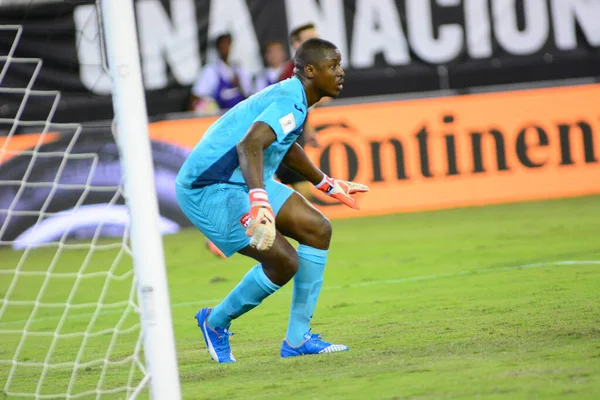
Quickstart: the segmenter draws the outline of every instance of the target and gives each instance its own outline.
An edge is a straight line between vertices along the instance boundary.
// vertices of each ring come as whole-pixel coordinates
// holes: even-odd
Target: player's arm
[[[307,122],[304,127],[304,131],[305,145],[313,147],[319,147],[319,142],[317,137],[317,133],[316,129],[312,125]],[[328,103],[334,99],[326,96],[320,99],[319,101],[309,108],[309,111],[317,107],[322,106]]]
[[[292,170],[303,176],[312,183],[319,190],[352,208],[359,209],[358,204],[354,198],[349,195],[361,192],[366,192],[370,189],[365,185],[358,183],[336,179],[332,179],[315,166],[298,143],[294,143],[284,158],[283,163]]]
[[[302,147],[296,142],[290,147],[282,162],[290,169],[304,177],[314,185],[318,185],[323,179],[325,175],[321,170],[316,167],[308,157]]]
[[[269,125],[263,122],[254,122],[245,136],[236,146],[241,171],[249,190],[250,210],[250,220],[248,224],[246,234],[251,237],[250,245],[260,250],[268,250],[274,242],[276,236],[275,217],[272,208],[269,203],[267,193],[264,188],[263,176],[264,164],[264,149],[276,140],[276,135]]]
[[[293,131],[304,122],[304,112],[297,106],[294,98],[282,95],[277,98],[277,101],[272,101],[255,119],[244,137],[236,146],[241,172],[249,189],[264,189],[263,174],[264,176],[264,150],[275,141],[281,142]]]
[[[305,146],[319,147],[319,143],[317,137],[317,132],[315,128],[310,124],[307,122],[304,126],[304,132]]]
[[[263,122],[254,122],[251,126],[244,138],[238,143],[236,147],[241,171],[249,190],[256,189],[264,189],[263,175],[264,167],[264,149],[276,140],[276,135],[269,125]]]
[[[333,98],[326,96],[324,96],[316,103],[309,108],[309,110],[311,110],[317,107],[323,106],[329,103],[333,100]]]

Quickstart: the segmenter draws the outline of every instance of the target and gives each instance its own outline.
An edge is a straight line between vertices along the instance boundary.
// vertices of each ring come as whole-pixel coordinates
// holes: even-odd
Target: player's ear
[[[315,74],[315,70],[313,66],[314,65],[308,64],[306,66],[305,64],[304,70],[305,76],[308,78],[313,78]]]

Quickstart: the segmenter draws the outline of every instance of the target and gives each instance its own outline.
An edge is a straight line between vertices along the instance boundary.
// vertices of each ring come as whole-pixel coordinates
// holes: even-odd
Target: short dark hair
[[[309,64],[315,64],[321,61],[324,57],[324,53],[328,50],[337,50],[337,47],[332,42],[319,38],[312,38],[305,41],[296,51],[294,58],[295,69],[300,72],[303,71],[304,67]]]
[[[311,29],[316,29],[316,25],[314,23],[310,22],[305,24],[304,24],[295,28],[290,32],[289,37],[290,44],[294,41],[299,41],[300,37],[300,35],[303,31]]]

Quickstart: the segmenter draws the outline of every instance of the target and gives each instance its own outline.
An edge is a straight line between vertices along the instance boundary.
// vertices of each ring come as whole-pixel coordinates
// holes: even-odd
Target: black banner
[[[337,43],[343,56],[347,82],[342,97],[444,90],[449,89],[464,91],[478,86],[596,76],[600,75],[600,2],[580,0],[214,0],[138,0],[136,8],[142,67],[149,114],[157,118],[162,114],[183,111],[187,102],[190,87],[211,55],[209,42],[220,33],[230,30],[234,37],[232,58],[255,73],[261,66],[260,44],[273,39],[286,41],[289,28],[311,21],[316,23],[321,36]],[[0,56],[43,58],[43,67],[37,72],[35,63],[12,60],[4,70],[0,88],[26,88],[61,91],[62,98],[55,112],[55,121],[68,122],[111,118],[110,82],[103,68],[99,18],[93,1],[81,0],[17,2],[7,0],[0,5],[0,25],[15,24],[24,26],[15,50],[11,53],[17,34],[16,30],[2,30],[0,36]],[[54,97],[34,95],[28,98],[21,120],[45,119],[54,105]],[[1,92],[0,118],[14,118],[18,113],[25,94]]]

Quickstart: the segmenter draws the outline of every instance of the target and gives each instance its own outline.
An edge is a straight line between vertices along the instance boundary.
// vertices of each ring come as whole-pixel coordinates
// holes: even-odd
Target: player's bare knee
[[[309,225],[306,239],[304,244],[317,248],[322,249],[328,249],[331,240],[332,234],[332,225],[329,219],[322,215],[314,221]]]
[[[329,247],[330,242],[332,237],[332,231],[333,231],[331,222],[330,221],[327,217],[323,216],[321,220],[320,226],[318,227],[319,231],[319,236],[324,246]]]

